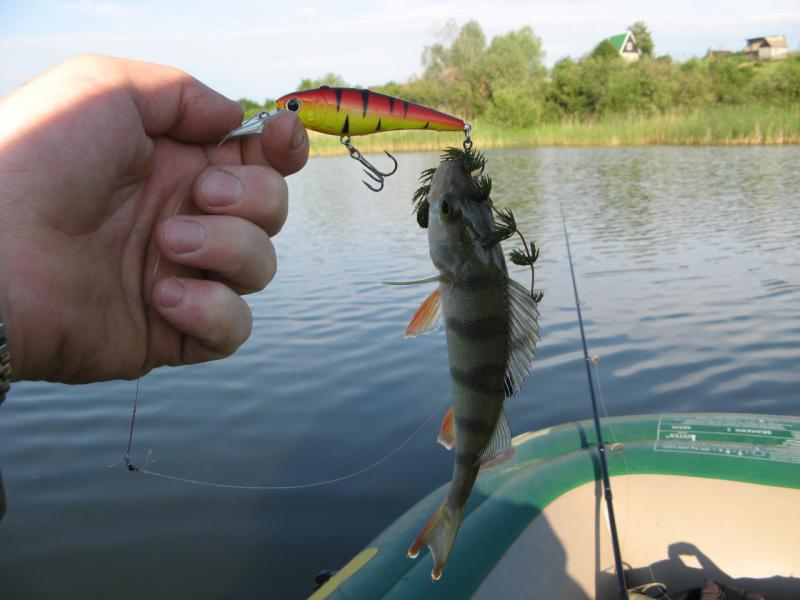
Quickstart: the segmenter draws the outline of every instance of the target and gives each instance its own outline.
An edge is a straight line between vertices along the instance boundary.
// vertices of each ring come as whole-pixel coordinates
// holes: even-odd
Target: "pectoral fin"
[[[441,281],[441,275],[437,275],[429,277],[424,279],[416,280],[404,281],[392,282],[384,281],[386,282],[381,282],[383,285],[394,286],[420,285],[423,284]]]
[[[404,338],[411,338],[420,335],[430,333],[438,327],[441,321],[441,293],[438,286],[426,299],[419,307],[414,314],[405,331]]]
[[[509,278],[507,282],[510,308],[509,315],[509,337],[508,344],[509,350],[504,384],[506,397],[510,396],[518,392],[525,377],[530,373],[537,343],[540,338],[538,320],[539,313],[536,303],[531,297],[527,289],[515,281]]]

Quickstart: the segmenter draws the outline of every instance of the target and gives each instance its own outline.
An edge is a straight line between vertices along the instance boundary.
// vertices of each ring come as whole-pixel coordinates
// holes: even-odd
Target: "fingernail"
[[[299,118],[296,118],[295,121],[292,140],[292,145],[291,149],[294,150],[300,149],[304,144],[307,138],[307,133],[305,128]]]
[[[209,172],[202,178],[200,185],[200,193],[203,198],[209,205],[217,207],[227,206],[236,202],[243,196],[244,190],[244,185],[238,178],[224,171],[216,169]]]
[[[165,240],[170,249],[174,252],[180,254],[190,252],[199,249],[204,243],[206,239],[206,233],[204,227],[199,223],[179,218],[172,218],[166,223],[164,231]]]
[[[177,307],[182,303],[185,293],[184,285],[177,278],[170,278],[166,283],[161,286],[160,291],[160,304],[165,307],[170,308]]]

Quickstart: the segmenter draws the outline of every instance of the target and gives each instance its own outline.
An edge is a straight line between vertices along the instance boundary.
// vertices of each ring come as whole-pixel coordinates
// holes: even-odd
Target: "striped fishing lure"
[[[465,150],[471,146],[470,134],[471,126],[463,120],[443,112],[395,97],[364,89],[323,87],[295,92],[283,96],[276,100],[276,110],[260,112],[226,135],[222,142],[232,137],[262,132],[266,119],[280,111],[290,111],[295,113],[306,128],[317,132],[340,136],[340,141],[347,149],[351,157],[363,165],[367,176],[379,185],[374,186],[364,181],[365,186],[374,191],[381,191],[385,179],[397,170],[397,161],[391,154],[385,152],[394,163],[393,170],[385,172],[378,169],[364,157],[352,143],[351,136],[367,135],[384,131],[411,130],[454,131],[465,131]]]
[[[463,120],[437,110],[394,97],[364,89],[342,88],[327,87],[291,93],[280,98],[275,102],[279,110],[288,110],[296,113],[305,127],[322,133],[353,136],[366,135],[383,131],[427,129],[437,131],[463,131],[466,125]]]

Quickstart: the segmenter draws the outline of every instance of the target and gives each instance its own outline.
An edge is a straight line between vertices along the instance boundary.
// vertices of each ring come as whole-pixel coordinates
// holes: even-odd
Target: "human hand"
[[[242,121],[242,108],[176,68],[99,56],[81,56],[61,63],[0,101],[0,317],[5,322],[14,378],[78,383],[116,378],[135,378],[158,366],[190,364],[220,358],[233,352],[250,334],[252,321],[249,308],[239,295],[262,289],[274,276],[277,260],[270,240],[281,228],[287,215],[287,188],[284,177],[301,169],[308,158],[308,138],[296,115],[284,111],[268,122],[262,135],[234,139],[214,152],[218,139]],[[180,202],[180,216],[173,216]]]

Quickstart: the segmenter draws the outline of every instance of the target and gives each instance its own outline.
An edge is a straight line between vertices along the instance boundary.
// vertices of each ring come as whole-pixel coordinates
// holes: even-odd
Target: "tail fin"
[[[416,558],[422,548],[427,545],[431,552],[434,566],[431,575],[433,580],[438,580],[441,576],[449,555],[451,548],[460,526],[462,518],[463,507],[456,510],[449,508],[446,500],[434,514],[409,548],[407,555],[411,558]]]

